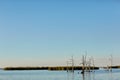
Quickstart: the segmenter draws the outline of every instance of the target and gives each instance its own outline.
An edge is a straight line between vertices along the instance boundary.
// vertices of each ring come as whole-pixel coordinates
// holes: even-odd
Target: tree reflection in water
[[[67,72],[67,77],[66,75],[67,79],[65,80],[119,80],[120,78],[119,74],[120,76],[120,70],[118,70],[114,71],[114,69],[111,73],[111,71],[99,70],[98,71],[92,72],[85,72],[84,74],[80,74],[82,73],[77,71],[71,72],[72,71]]]
[[[108,72],[108,80],[115,80],[113,78],[113,74],[110,70],[110,72]]]
[[[94,72],[86,72],[83,74],[75,72],[67,72],[67,80],[95,80],[95,76]],[[77,76],[78,76],[78,77],[77,78]]]
[[[86,73],[80,75],[82,75],[82,80],[95,80],[95,76],[94,72],[84,72]]]
[[[67,80],[74,80],[74,72],[70,71],[68,71],[67,74]]]

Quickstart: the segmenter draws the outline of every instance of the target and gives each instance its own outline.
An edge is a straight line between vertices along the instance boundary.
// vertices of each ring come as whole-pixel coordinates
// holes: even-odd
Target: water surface
[[[74,73],[70,72],[62,71],[55,71],[39,70],[35,70],[25,71],[27,70],[21,71],[8,71],[0,70],[0,80],[120,80],[120,70],[118,69],[114,69],[112,72],[103,70],[98,70],[94,72],[86,73],[83,75],[80,73],[82,71],[75,71]]]

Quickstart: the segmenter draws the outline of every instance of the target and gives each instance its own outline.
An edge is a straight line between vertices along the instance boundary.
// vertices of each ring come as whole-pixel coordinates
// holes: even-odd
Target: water
[[[41,71],[40,70],[24,71],[6,71],[0,70],[0,80],[120,80],[120,71],[118,68],[117,70],[115,69],[111,72],[110,72],[103,70],[98,70],[94,72],[88,73],[83,74],[85,75],[80,74],[80,71],[75,71],[74,73],[70,72],[62,71],[49,71],[45,70]]]

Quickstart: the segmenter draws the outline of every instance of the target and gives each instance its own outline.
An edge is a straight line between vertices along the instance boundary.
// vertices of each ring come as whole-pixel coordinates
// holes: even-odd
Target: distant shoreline
[[[54,67],[6,67],[2,69],[5,70],[52,70],[50,71],[55,70],[72,70],[72,67],[70,66],[66,67],[68,66],[58,66]],[[73,66],[74,70],[82,70],[82,66],[74,66],[74,68]],[[95,68],[91,67],[90,68],[91,70],[95,69],[93,70],[98,70],[100,68],[98,67],[93,67]]]
[[[58,70],[72,70],[72,66],[57,66],[55,67],[10,67],[0,68],[2,70],[51,70],[49,71]],[[102,67],[105,69],[109,68],[120,69],[120,66],[114,66],[110,67],[111,66],[107,67]],[[73,69],[76,70],[82,70],[82,66],[74,66]],[[92,66],[88,69],[93,70],[97,70],[101,67],[92,67]]]

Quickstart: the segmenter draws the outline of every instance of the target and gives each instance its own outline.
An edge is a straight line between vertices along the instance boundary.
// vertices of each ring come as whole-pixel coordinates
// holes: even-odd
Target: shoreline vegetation
[[[78,70],[82,70],[82,66],[73,66],[75,67],[69,66],[58,66],[56,67],[6,67],[2,69],[5,70],[48,70],[52,71],[55,70],[53,71],[58,70],[73,70],[71,69]],[[89,67],[90,70],[98,70],[100,68],[98,67]]]
[[[73,66],[75,67],[69,66],[58,66],[54,67],[6,67],[2,69],[5,70],[47,70],[54,71],[61,70],[59,71],[64,70],[73,70],[71,69],[78,70],[82,70],[83,67],[81,66]],[[87,69],[92,70],[99,70],[100,67],[96,67],[90,66],[92,67],[86,67]],[[111,66],[107,67],[101,67],[105,69],[109,68],[120,69],[120,66],[114,66],[110,67]]]

